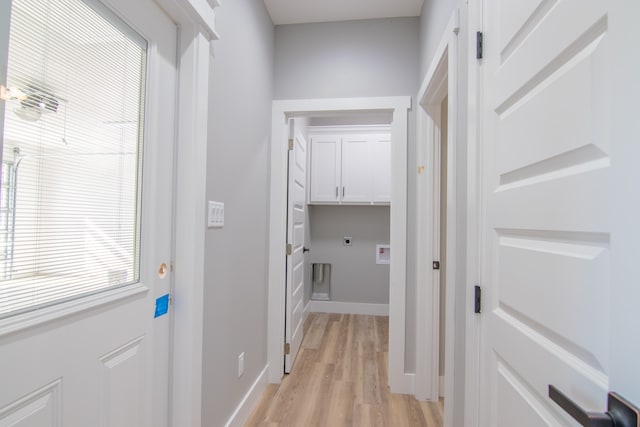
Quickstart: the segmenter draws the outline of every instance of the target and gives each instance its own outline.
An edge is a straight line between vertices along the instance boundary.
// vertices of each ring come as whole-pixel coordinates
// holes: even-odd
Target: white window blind
[[[141,172],[146,41],[98,2],[78,0],[12,0],[7,75],[2,97],[5,105],[2,145],[2,179],[0,203],[0,318],[137,282],[139,277],[141,202]]]

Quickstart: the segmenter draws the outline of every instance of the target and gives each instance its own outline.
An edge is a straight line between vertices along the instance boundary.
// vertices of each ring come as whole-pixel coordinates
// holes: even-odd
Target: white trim
[[[480,283],[482,212],[481,208],[482,198],[482,142],[481,137],[482,129],[481,106],[483,101],[481,60],[475,59],[475,49],[468,49],[467,85],[468,103],[467,136],[467,251],[466,255],[467,265],[466,283],[467,287],[467,295],[473,295],[473,286]],[[471,314],[466,316],[465,329],[465,378],[464,423],[465,427],[477,427],[480,422],[480,406],[479,402],[480,392],[480,332],[481,316]],[[468,40],[469,46],[474,46],[477,31],[482,31],[482,18],[483,0],[471,1],[468,6]],[[467,297],[466,313],[473,313],[473,298]]]
[[[268,365],[266,365],[243,398],[225,425],[225,427],[243,427],[253,411],[259,402],[263,393],[267,386],[267,374],[269,369]]]
[[[318,99],[273,101],[270,171],[269,286],[268,309],[268,359],[270,368],[269,382],[279,383],[283,375],[283,356],[285,276],[285,229],[287,184],[286,141],[287,117],[305,113],[378,110],[393,112],[392,135],[392,190],[390,244],[395,248],[390,267],[389,340],[389,384],[392,392],[413,394],[413,381],[405,381],[405,374],[406,270],[407,164],[407,126],[408,110],[411,106],[411,97],[399,97]]]
[[[453,397],[455,325],[456,237],[456,155],[458,116],[457,84],[459,12],[456,8],[450,19],[421,86],[418,99],[421,107],[418,112],[418,140],[417,147],[419,172],[417,186],[417,232],[418,236],[417,259],[427,261],[418,263],[416,267],[417,288],[416,367],[416,399],[438,401],[443,387],[445,392],[445,426],[452,426],[455,401]],[[441,104],[446,95],[449,99],[448,109],[447,216],[447,228],[445,332],[446,337],[445,352],[445,385],[441,387],[439,372],[440,291],[440,272],[431,268],[429,260],[440,259],[440,163],[441,155],[440,112]]]
[[[204,0],[155,0],[176,23],[179,31],[178,50],[178,86],[176,112],[177,116],[174,210],[175,214],[173,260],[175,267],[174,279],[171,342],[172,348],[170,382],[170,421],[173,426],[201,426],[202,406],[203,322],[204,264],[206,195],[208,100],[210,53],[210,40],[219,39],[214,27],[215,19],[214,10],[218,3]]]
[[[148,292],[150,289],[141,283],[130,285],[110,290],[60,303],[56,303],[50,307],[46,307],[16,315],[0,320],[0,337],[54,321],[108,304],[139,296]]]
[[[215,29],[215,8],[220,6],[219,1],[211,0],[153,0],[162,7],[169,16],[180,26],[196,26],[208,40],[218,40],[219,36]]]
[[[201,425],[202,399],[203,327],[204,262],[205,234],[207,146],[209,59],[209,40],[200,32],[199,27],[189,26],[180,28],[180,65],[178,111],[178,136],[176,168],[176,195],[175,199],[176,213],[175,238],[175,281],[173,313],[173,364],[172,387],[172,426]]]
[[[360,315],[388,316],[389,312],[389,304],[383,304],[361,303],[330,301],[321,301],[313,300],[308,304],[310,312],[319,313],[355,314]]]
[[[341,134],[366,133],[389,133],[391,130],[391,125],[386,124],[384,125],[344,125],[322,126],[307,126],[307,132],[310,136],[320,134],[325,134],[327,133],[332,134],[336,133]]]

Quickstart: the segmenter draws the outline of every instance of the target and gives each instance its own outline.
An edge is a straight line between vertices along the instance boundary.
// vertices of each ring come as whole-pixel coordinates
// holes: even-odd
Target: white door
[[[101,426],[168,426],[169,325],[171,316],[162,308],[171,287],[172,192],[177,28],[151,0],[109,0],[104,2],[75,0],[12,0],[11,31],[7,79],[0,82],[11,90],[3,101],[5,109],[2,141],[6,167],[17,169],[17,184],[2,181],[2,197],[15,197],[14,229],[3,223],[3,273],[0,289],[0,426]],[[0,34],[8,33],[3,15]],[[11,213],[3,208],[3,219]],[[36,67],[28,61],[40,61]]]
[[[305,190],[307,161],[306,154],[306,140],[298,128],[294,129],[293,149],[289,151],[289,174],[288,197],[287,232],[287,241],[291,248],[291,252],[287,257],[286,300],[285,344],[289,350],[285,355],[285,373],[290,373],[292,368],[303,337],[303,324],[305,264],[305,254],[304,250],[306,209],[306,194]]]
[[[312,148],[311,153],[310,202],[330,202],[334,203],[339,201],[340,171],[341,158],[340,157],[340,136],[312,136],[311,141]]]
[[[372,187],[371,176],[371,170],[372,166],[369,154],[371,135],[354,135],[342,137],[342,161],[341,198],[342,202],[370,202],[372,199],[371,191]]]
[[[549,385],[555,386],[586,411],[604,411],[607,392],[613,390],[640,405],[640,343],[636,335],[640,322],[638,274],[640,201],[638,196],[640,145],[638,141],[638,20],[640,9],[636,1],[569,0],[557,1],[529,0],[483,0],[484,56],[480,68],[483,78],[483,241],[481,283],[483,287],[479,419],[482,426],[539,426],[577,425],[573,419],[548,397]]]

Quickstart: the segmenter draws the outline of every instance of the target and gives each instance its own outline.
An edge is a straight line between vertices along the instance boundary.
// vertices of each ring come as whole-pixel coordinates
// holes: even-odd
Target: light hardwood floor
[[[442,427],[443,402],[431,403],[417,401],[413,396],[390,393],[387,385],[388,317],[355,315],[311,313],[305,323],[305,336],[291,374],[286,376],[280,385],[269,385],[245,426],[290,426],[295,427],[318,426],[336,427],[345,426]]]

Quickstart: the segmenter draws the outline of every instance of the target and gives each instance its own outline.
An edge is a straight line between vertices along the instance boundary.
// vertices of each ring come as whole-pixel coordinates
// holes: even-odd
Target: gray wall
[[[418,18],[395,18],[390,19],[308,24],[284,25],[276,27],[275,74],[275,99],[319,98],[412,95],[417,91],[418,61]]]
[[[275,99],[290,99],[389,96],[411,96],[414,100],[414,107],[408,118],[409,139],[408,157],[410,174],[414,170],[416,125],[415,114],[415,99],[419,86],[419,52],[420,22],[418,18],[395,18],[387,19],[277,26],[275,32],[275,82],[274,87]],[[408,304],[406,319],[406,357],[405,364],[407,372],[415,372],[415,327],[416,309],[415,304]],[[416,178],[411,174],[408,183],[408,248],[415,248],[415,199]],[[415,250],[408,250],[407,269],[407,301],[415,301]]]
[[[214,55],[211,59],[208,162],[207,173],[207,199],[225,202],[225,226],[221,229],[206,230],[204,315],[203,384],[202,424],[206,426],[223,426],[267,363],[267,246],[268,224],[268,147],[270,134],[273,70],[274,28],[262,2],[253,0],[226,1],[216,12],[216,26],[222,39],[214,43]],[[245,374],[237,379],[237,359],[240,352],[245,352]]]
[[[466,8],[466,0],[424,0],[424,2],[420,18],[420,78],[422,79],[426,73],[435,52],[442,38],[443,32],[448,24],[455,7]]]
[[[456,286],[455,317],[455,325],[456,333],[454,345],[454,400],[458,406],[453,415],[453,426],[460,426],[464,425],[464,386],[465,364],[465,326],[467,293],[466,274],[466,233],[467,145],[467,76],[468,58],[470,54],[467,49],[468,44],[467,21],[467,0],[425,0],[420,20],[420,81],[424,78],[444,31],[455,8],[460,8],[460,30],[458,36],[458,43],[459,49],[458,56],[458,95],[456,100],[449,97],[448,102],[454,105],[458,113],[457,137],[456,146],[456,167],[457,171],[456,202],[457,216],[456,220],[457,238],[456,245],[457,249],[455,258],[456,264],[456,283],[447,283],[447,286]]]
[[[376,244],[388,244],[390,231],[390,210],[388,206],[329,206],[309,205],[310,219],[311,244],[310,258],[312,262],[332,263],[331,286],[331,301],[383,304],[389,304],[389,265],[380,265],[375,263],[376,251]],[[343,246],[343,239],[346,235],[353,238],[353,246]]]

